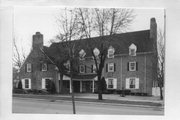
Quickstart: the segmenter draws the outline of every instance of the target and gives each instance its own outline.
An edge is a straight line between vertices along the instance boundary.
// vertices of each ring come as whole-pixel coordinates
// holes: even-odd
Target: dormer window
[[[132,56],[136,56],[136,54],[137,48],[135,44],[131,44],[129,47],[129,55]]]
[[[108,50],[108,58],[114,58],[114,53],[115,51],[113,47],[111,45]]]
[[[79,53],[79,56],[80,60],[84,60],[84,58],[86,54],[84,50],[82,48]]]
[[[93,52],[96,58],[100,58],[99,57],[100,52],[98,48],[94,48]],[[94,57],[93,58],[94,60]]]

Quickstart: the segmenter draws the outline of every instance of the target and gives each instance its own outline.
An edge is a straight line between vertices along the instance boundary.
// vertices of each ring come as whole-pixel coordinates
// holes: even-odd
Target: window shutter
[[[91,73],[93,73],[93,65],[91,65]]]
[[[31,71],[29,72],[33,72],[33,64],[31,64]]]
[[[126,78],[126,89],[129,89],[129,78]]]
[[[85,73],[87,72],[86,67],[86,65],[84,65]]]
[[[25,79],[23,79],[21,80],[22,84],[22,87],[24,90],[25,86]]]
[[[29,85],[29,89],[31,89],[31,79],[28,79]]]
[[[42,89],[46,89],[45,86],[45,79],[43,77],[42,82]]]
[[[25,74],[27,71],[27,64],[25,64]]]
[[[127,64],[127,71],[129,71],[129,61]]]
[[[136,71],[138,71],[138,62],[136,62]]]
[[[135,81],[135,89],[139,89],[139,78],[136,78]]]
[[[114,62],[114,73],[116,70],[116,64]]]
[[[115,79],[117,78],[113,79],[113,88],[116,89],[117,89],[117,79]]]
[[[108,79],[107,78],[105,79],[106,83],[106,88],[108,88]]]
[[[106,72],[108,72],[108,64],[106,64]]]

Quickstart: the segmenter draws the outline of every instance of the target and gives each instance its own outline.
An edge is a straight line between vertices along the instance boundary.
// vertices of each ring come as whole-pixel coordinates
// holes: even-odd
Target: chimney
[[[155,18],[151,18],[150,23],[150,39],[154,41],[154,43],[157,39],[157,26],[156,19]]]
[[[34,34],[33,37],[32,48],[34,49],[41,48],[42,50],[43,46],[43,36],[40,32],[36,32],[35,36]]]

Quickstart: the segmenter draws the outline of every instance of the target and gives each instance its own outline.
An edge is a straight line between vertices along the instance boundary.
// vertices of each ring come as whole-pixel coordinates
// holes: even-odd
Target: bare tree
[[[163,100],[163,92],[162,88],[164,87],[164,72],[165,68],[164,70],[165,66],[164,67],[165,63],[165,40],[164,42],[165,37],[163,36],[166,36],[162,33],[161,29],[158,33],[157,47],[158,57],[157,55],[158,59],[158,65],[157,70],[158,68],[157,73],[157,75],[158,85],[160,89],[160,99]]]
[[[62,13],[57,19],[57,22],[60,29],[59,28],[59,33],[56,37],[56,41],[60,42],[59,46],[57,46],[56,50],[59,50],[55,53],[59,54],[59,57],[56,56],[54,62],[58,67],[60,73],[61,83],[60,81],[61,88],[63,87],[63,83],[62,79],[64,74],[69,75],[71,79],[70,81],[71,87],[70,91],[72,96],[73,114],[76,114],[74,97],[73,80],[74,75],[75,75],[78,73],[77,68],[78,59],[76,55],[77,45],[76,43],[71,41],[75,39],[79,36],[78,22],[78,18],[74,10],[65,8]],[[69,66],[70,66],[68,71],[66,71],[65,67],[65,63],[68,62],[69,62]]]
[[[120,33],[126,30],[133,20],[134,18],[133,10],[129,9],[113,9],[115,8],[109,9],[96,9],[98,8],[91,9],[83,8],[79,8],[77,11],[78,15],[80,19],[79,19],[78,23],[80,23],[80,29],[83,37],[88,38],[94,37],[91,35],[94,34],[100,37],[101,41],[103,40],[105,35],[109,35],[111,36],[114,34]],[[99,53],[98,57],[94,54],[93,49],[94,51],[94,46],[91,46],[91,44],[89,44],[89,47],[93,56],[96,67],[96,71],[98,78],[98,99],[100,100],[104,99],[102,97],[102,89],[101,80],[103,68],[104,68],[105,60],[107,56],[107,52],[109,44],[108,42],[101,42],[99,46],[99,50],[100,54]]]
[[[13,64],[15,68],[19,69],[24,61],[26,57],[24,50],[22,46],[18,46],[17,43],[16,39],[14,37],[13,39]]]

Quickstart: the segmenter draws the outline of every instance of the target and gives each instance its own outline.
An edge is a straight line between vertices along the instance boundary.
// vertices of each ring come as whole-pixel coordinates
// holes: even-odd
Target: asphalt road
[[[97,114],[102,115],[100,114],[111,115],[163,115],[164,113],[162,109],[158,107],[138,107],[112,104],[106,104],[94,103],[76,102],[76,113],[79,114],[85,114],[89,115],[90,114],[94,115]],[[27,98],[13,98],[13,104],[12,109],[13,113],[22,113],[41,114],[72,114],[72,105],[70,101],[58,101],[42,100]]]

